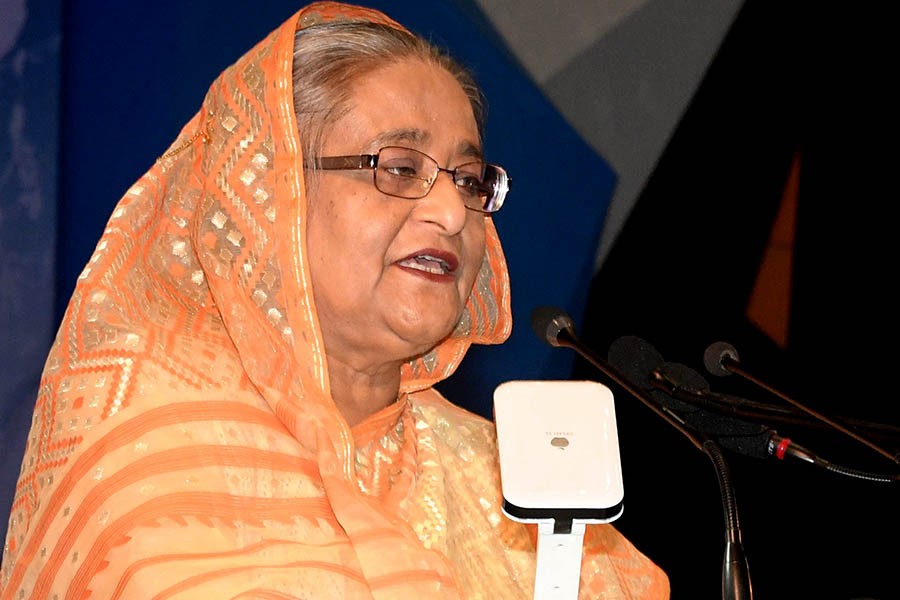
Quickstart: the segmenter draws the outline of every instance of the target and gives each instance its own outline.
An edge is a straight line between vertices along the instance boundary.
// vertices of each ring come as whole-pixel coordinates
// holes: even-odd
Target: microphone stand
[[[737,505],[729,467],[718,444],[712,440],[706,440],[703,444],[704,451],[713,463],[717,476],[724,513],[726,532],[726,542],[722,575],[722,594],[723,600],[748,600],[752,598],[752,588],[749,576],[749,568],[742,544]]]
[[[641,390],[633,385],[578,339],[571,326],[561,328],[554,341],[548,340],[552,345],[569,347],[575,351],[684,435],[700,450],[710,458],[716,471],[723,505],[726,530],[726,544],[722,574],[722,600],[752,600],[752,588],[749,573],[749,568],[742,544],[736,499],[729,466],[718,444],[700,432],[693,430],[675,413],[648,399]]]

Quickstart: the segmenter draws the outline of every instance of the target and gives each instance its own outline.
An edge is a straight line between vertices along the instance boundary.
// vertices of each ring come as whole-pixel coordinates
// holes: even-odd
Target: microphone
[[[697,372],[682,364],[664,362],[662,355],[648,343],[636,336],[623,336],[612,343],[608,355],[611,364],[619,368],[637,385],[642,386],[658,402],[676,412],[693,428],[713,438],[725,448],[745,456],[762,459],[773,457],[779,459],[789,456],[809,462],[815,462],[815,456],[808,450],[794,443],[766,425],[742,420],[698,407],[696,402],[699,393],[710,388],[704,378]]]
[[[538,306],[533,311],[531,317],[531,325],[536,335],[553,347],[567,346],[576,342],[575,329],[574,323],[569,315],[559,309],[549,306]]]
[[[613,368],[601,357],[579,339],[575,332],[574,323],[569,315],[559,308],[548,306],[539,306],[532,310],[531,324],[536,336],[553,347],[567,347],[574,350],[596,368],[683,434],[700,450],[704,450],[704,440],[699,438],[695,432],[687,428],[683,420],[675,413],[651,399],[645,391],[637,387],[626,377]]]
[[[671,396],[695,406],[708,408],[717,412],[758,422],[775,423],[820,430],[833,428],[830,425],[789,404],[774,404],[755,401],[733,395],[718,393],[711,391],[708,384],[698,373],[681,365],[673,365],[680,368],[670,369],[673,363],[662,363],[662,371],[653,383]],[[853,430],[867,435],[870,440],[878,440],[888,443],[900,443],[900,428],[889,424],[873,422],[843,415],[833,418]],[[718,350],[713,346],[716,353],[712,361],[706,360],[707,371],[731,374],[719,364]],[[725,344],[722,356],[726,356],[733,360],[737,358],[737,352]]]
[[[752,589],[747,561],[743,549],[737,508],[729,467],[718,444],[701,433],[690,428],[674,411],[650,398],[647,392],[629,381],[627,377],[611,366],[578,338],[571,318],[561,309],[546,306],[533,309],[531,321],[532,327],[538,337],[553,347],[567,347],[571,348],[683,434],[712,461],[718,479],[726,529],[726,545],[722,568],[722,600],[752,600]]]
[[[726,376],[732,374],[733,365],[739,363],[739,357],[737,351],[732,345],[722,341],[718,341],[708,346],[704,353],[703,360],[704,366],[711,374],[719,376]]]
[[[751,422],[728,416],[721,412],[709,412],[692,404],[692,410],[686,418],[687,422],[708,435],[712,436],[725,447],[740,454],[755,458],[774,458],[781,460],[788,456],[816,465],[821,459],[804,447],[781,435],[777,431],[762,423]],[[698,372],[682,364],[666,362],[662,364],[654,372],[656,386],[667,386],[658,389],[660,401],[664,401],[665,393],[677,399],[695,403],[704,399],[703,392],[708,390],[708,384]]]
[[[642,384],[657,401],[682,415],[684,421],[693,428],[714,439],[724,447],[740,454],[755,458],[797,459],[828,471],[854,478],[887,483],[900,480],[898,475],[869,472],[832,463],[767,426],[756,422],[749,422],[726,415],[722,406],[706,397],[709,385],[699,373],[679,363],[666,363],[655,349],[642,339],[632,336],[625,336],[615,341],[610,347],[610,362],[624,370],[638,386]],[[747,400],[731,396],[726,406],[731,407],[735,404],[750,404]],[[702,406],[712,407],[713,411],[704,410]],[[736,352],[730,351],[730,356],[736,356]]]
[[[900,454],[892,454],[871,441],[852,431],[843,425],[812,409],[762,381],[742,368],[737,351],[730,343],[719,341],[708,346],[704,353],[703,359],[704,365],[710,373],[719,376],[726,376],[734,373],[778,397],[843,434],[868,447],[896,464],[900,464]]]

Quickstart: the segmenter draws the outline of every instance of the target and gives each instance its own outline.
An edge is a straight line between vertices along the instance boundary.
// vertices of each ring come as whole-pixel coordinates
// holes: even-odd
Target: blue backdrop
[[[220,71],[303,5],[282,0],[248,3],[217,0],[134,2],[74,0],[61,4],[44,1],[0,0],[0,117],[5,121],[0,134],[0,248],[5,259],[0,267],[0,348],[5,360],[0,391],[0,513],[4,532],[44,357],[78,275],[90,255],[115,203],[135,180],[147,170],[197,110],[208,86]],[[473,70],[489,98],[486,155],[507,167],[514,181],[508,204],[495,220],[506,252],[511,275],[514,327],[510,341],[499,347],[475,347],[457,374],[440,388],[472,411],[491,417],[493,388],[509,379],[561,379],[570,376],[575,355],[548,347],[535,337],[528,322],[535,305],[552,304],[568,310],[578,324],[584,310],[603,218],[616,181],[613,171],[568,125],[514,61],[473,1],[463,0],[388,0],[361,3],[381,10],[448,49]]]

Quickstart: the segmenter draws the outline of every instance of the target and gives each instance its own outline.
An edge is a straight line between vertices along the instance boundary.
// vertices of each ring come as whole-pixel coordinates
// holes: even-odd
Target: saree
[[[403,28],[380,11],[320,1],[303,8],[224,71],[212,84],[200,108],[161,157],[121,198],[79,279],[45,365],[9,522],[0,575],[0,599],[294,598],[531,598],[534,583],[536,531],[503,517],[494,424],[449,402],[432,386],[453,373],[472,344],[501,344],[511,332],[510,287],[504,255],[490,217],[486,217],[486,249],[481,269],[456,329],[434,349],[402,365],[399,399],[351,429],[331,399],[326,358],[307,267],[304,163],[292,98],[292,58],[295,30],[335,19],[361,19]],[[587,527],[580,589],[584,598],[668,598],[668,581],[663,572],[608,524]]]

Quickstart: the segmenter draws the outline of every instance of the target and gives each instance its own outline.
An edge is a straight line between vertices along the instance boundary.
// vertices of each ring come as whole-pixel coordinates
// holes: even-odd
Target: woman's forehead
[[[469,97],[452,74],[438,64],[416,59],[411,59],[388,64],[362,75],[352,82],[346,109],[335,122],[330,135],[334,140],[354,137],[374,148],[386,145],[410,145],[420,148],[432,143],[451,143],[456,152],[468,156],[481,156],[480,143],[477,126]]]

